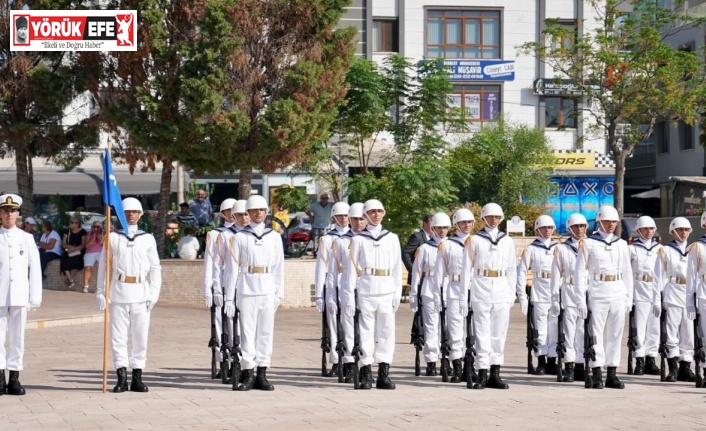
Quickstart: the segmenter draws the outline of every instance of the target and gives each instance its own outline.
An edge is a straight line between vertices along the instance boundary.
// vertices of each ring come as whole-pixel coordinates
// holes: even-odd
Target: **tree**
[[[675,0],[673,9],[669,10],[653,1],[623,0],[587,0],[591,7],[593,18],[580,23],[580,30],[577,35],[575,29],[569,28],[556,19],[548,19],[539,42],[526,43],[521,48],[522,52],[534,54],[554,72],[556,77],[570,79],[584,97],[580,109],[590,130],[601,136],[605,133],[615,166],[615,205],[619,212],[623,213],[625,162],[637,145],[651,136],[658,122],[683,121],[691,125],[701,112],[706,91],[703,70],[703,53],[672,47],[668,38],[681,30],[702,25],[703,20],[680,13],[683,0]]]
[[[29,215],[34,213],[33,156],[44,157],[68,169],[75,167],[84,159],[87,150],[98,146],[98,124],[95,118],[84,118],[69,125],[70,106],[85,108],[89,98],[79,98],[87,88],[87,72],[82,53],[68,52],[29,52],[10,51],[11,23],[10,10],[21,10],[29,4],[38,9],[76,9],[76,3],[63,0],[42,0],[30,3],[20,0],[0,2],[0,157],[14,155],[15,159],[18,192],[23,198],[23,213]]]

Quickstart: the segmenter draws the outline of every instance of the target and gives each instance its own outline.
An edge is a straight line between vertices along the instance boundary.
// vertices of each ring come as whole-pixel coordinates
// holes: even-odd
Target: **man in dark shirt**
[[[431,239],[432,232],[430,224],[432,217],[431,213],[424,216],[421,230],[410,235],[406,245],[402,248],[402,257],[403,263],[407,270],[408,271],[407,284],[411,284],[411,276],[414,259],[417,248]]]
[[[191,227],[197,229],[199,228],[199,224],[197,219],[191,211],[190,211],[188,203],[180,203],[180,211],[175,218],[180,228]]]

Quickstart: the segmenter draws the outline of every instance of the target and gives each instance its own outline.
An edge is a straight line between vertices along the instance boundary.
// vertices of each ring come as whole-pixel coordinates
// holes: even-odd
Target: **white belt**
[[[687,281],[684,277],[671,276],[669,277],[668,278],[668,282],[680,285],[685,285]]]
[[[638,281],[649,282],[653,282],[654,280],[654,276],[652,275],[647,274],[643,273],[635,273],[634,275],[634,279]]]
[[[573,277],[569,277],[571,276],[567,277],[563,277],[564,283],[566,283],[568,285],[572,285],[574,284],[573,279]]]
[[[389,269],[373,268],[366,268],[361,272],[365,275],[380,276],[389,276],[391,272],[391,270]]]
[[[596,281],[605,281],[609,282],[614,281],[618,281],[622,279],[622,275],[620,274],[594,274],[592,278]]]
[[[476,275],[486,277],[502,277],[506,275],[506,271],[502,270],[480,269],[476,269],[475,272]]]
[[[461,280],[461,274],[451,274],[447,277],[449,277],[449,281],[454,282],[460,282]]]
[[[539,271],[541,272],[536,273],[536,277],[543,279],[551,279],[552,275],[552,272],[543,271]]]
[[[250,266],[246,267],[243,267],[242,270],[243,272],[252,273],[270,273],[272,272],[272,268],[270,267]]]
[[[128,276],[123,274],[119,274],[117,278],[118,278],[119,281],[126,283],[135,284],[139,284],[144,282],[145,281],[145,277],[141,276]]]

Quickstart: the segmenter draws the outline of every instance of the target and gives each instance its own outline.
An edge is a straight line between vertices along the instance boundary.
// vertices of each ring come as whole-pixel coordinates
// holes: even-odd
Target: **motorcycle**
[[[290,228],[287,239],[286,256],[295,258],[300,257],[305,254],[307,250],[312,249],[313,251],[313,237],[311,225],[307,223],[307,220],[303,220],[302,222],[297,224],[295,228]]]

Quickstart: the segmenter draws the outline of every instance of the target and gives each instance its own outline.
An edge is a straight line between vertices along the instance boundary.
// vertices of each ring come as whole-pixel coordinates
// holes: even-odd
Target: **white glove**
[[[438,313],[441,311],[442,307],[441,299],[440,298],[436,298],[434,301],[434,310],[437,314]]]
[[[337,304],[334,302],[327,302],[327,304],[326,305],[328,314],[335,315],[337,312]]]
[[[102,294],[98,294],[96,297],[98,307],[100,311],[104,311],[106,308],[106,299],[104,295]]]
[[[277,311],[281,303],[281,298],[277,297],[275,297],[274,300],[274,311]]]
[[[223,307],[224,303],[224,296],[221,294],[215,294],[213,298],[213,304],[217,307]]]
[[[235,306],[233,301],[229,301],[224,304],[223,310],[227,317],[232,318],[234,317],[235,313]]]
[[[322,313],[324,310],[324,303],[323,298],[316,298],[315,302],[317,310]]]
[[[396,313],[399,307],[400,303],[400,298],[399,298],[395,296],[393,299],[392,303],[393,313]]]
[[[560,313],[559,304],[556,302],[552,302],[550,307],[549,310],[549,315],[553,316],[554,317],[558,317]]]
[[[213,298],[211,294],[204,294],[203,299],[204,304],[207,308],[211,308],[213,305]]]
[[[658,303],[653,303],[652,306],[652,311],[653,315],[655,318],[659,318],[661,314],[661,305]],[[693,317],[690,313],[689,307],[687,305],[687,315],[689,319],[694,319],[695,317],[696,312],[694,307],[693,311]]]
[[[520,299],[520,303],[521,309],[522,314],[526,316],[528,313],[528,309],[529,303],[528,305],[528,301],[525,297],[525,299]]]
[[[461,316],[467,316],[469,311],[468,302],[466,301],[461,301],[459,307],[459,312]]]
[[[687,315],[688,319],[693,320],[695,319],[696,315],[696,306],[695,308],[694,304],[687,304],[686,307]]]
[[[156,300],[147,300],[146,303],[147,312],[151,312],[157,302]]]
[[[28,310],[31,311],[33,311],[37,309],[41,306],[41,303],[39,302],[34,302],[30,301],[28,306]]]
[[[411,312],[417,312],[418,308],[418,298],[415,296],[410,296],[409,300]]]
[[[580,318],[585,320],[586,319],[588,315],[588,311],[587,306],[585,302],[582,302],[578,304],[578,313]]]
[[[349,317],[353,317],[355,314],[355,307],[353,303],[350,303],[346,305],[345,314]]]

